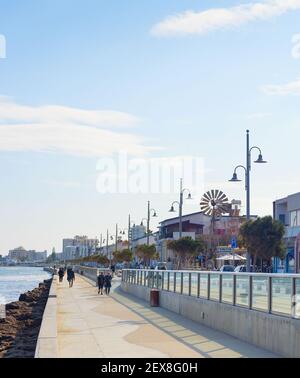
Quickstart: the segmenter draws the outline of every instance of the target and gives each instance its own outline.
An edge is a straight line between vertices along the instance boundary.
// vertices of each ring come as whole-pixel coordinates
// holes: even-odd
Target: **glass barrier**
[[[198,296],[198,278],[199,274],[197,273],[191,273],[191,288],[190,295],[196,297]]]
[[[208,274],[203,273],[200,273],[200,297],[203,298],[208,298]]]
[[[219,297],[220,279],[220,275],[214,274],[213,273],[210,277],[210,299],[219,301]]]
[[[272,277],[272,313],[278,313],[286,315],[291,315],[292,291],[292,278],[278,278]]]
[[[295,309],[294,313],[296,318],[300,318],[300,277],[298,280],[298,278],[294,281],[296,281],[295,286],[296,286],[295,289],[296,294],[295,303]]]
[[[294,276],[256,275],[240,274],[236,275],[226,274],[220,274],[201,272],[141,270],[124,270],[122,273],[122,280],[130,284],[144,286],[177,293],[197,297],[219,301],[220,299],[220,283],[221,285],[221,302],[230,304],[247,307],[251,304],[253,309],[285,316],[292,316],[300,319],[300,277]]]
[[[188,295],[189,295],[189,275],[191,274],[187,273],[183,273],[183,294]]]
[[[249,307],[249,276],[245,275],[237,275],[236,278],[236,305]]]
[[[268,277],[266,276],[259,277],[255,276],[253,276],[252,291],[252,308],[257,310],[264,311],[268,311]]]
[[[233,283],[234,285],[233,275],[229,275],[226,274],[222,275],[222,302],[226,303],[233,304]]]

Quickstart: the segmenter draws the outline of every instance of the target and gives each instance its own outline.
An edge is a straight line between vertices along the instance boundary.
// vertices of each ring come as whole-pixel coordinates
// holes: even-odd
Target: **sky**
[[[159,221],[170,217],[169,209],[172,202],[178,200],[179,178],[163,174],[157,178],[148,168],[153,165],[179,165],[184,161],[195,161],[198,168],[187,167],[191,179],[185,179],[184,186],[193,191],[193,200],[184,204],[184,213],[196,212],[203,192],[212,189],[224,190],[230,200],[240,198],[245,213],[245,196],[244,183],[233,184],[228,182],[236,165],[245,164],[245,130],[250,129],[251,145],[260,147],[268,164],[253,165],[251,173],[251,213],[262,216],[272,214],[272,201],[300,190],[298,155],[300,132],[300,0],[163,0],[26,0],[0,0],[0,170],[1,174],[0,197],[0,254],[21,245],[28,249],[62,251],[62,239],[79,234],[99,238],[101,233],[114,233],[116,223],[126,229],[128,213],[137,225],[147,214],[147,200],[158,213],[158,218],[151,220],[151,228],[155,230]],[[172,180],[172,188],[149,189],[149,183]],[[132,183],[121,191],[119,183],[127,179]],[[258,151],[253,149],[252,161],[256,159]],[[239,174],[243,180],[243,170]]]

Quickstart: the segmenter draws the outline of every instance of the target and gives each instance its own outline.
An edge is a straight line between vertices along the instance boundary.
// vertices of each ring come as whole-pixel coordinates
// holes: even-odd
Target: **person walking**
[[[65,272],[64,274],[64,269],[62,268],[60,268],[58,274],[59,278],[59,282],[62,283],[63,281],[64,276]]]
[[[69,268],[67,271],[67,279],[69,283],[69,286],[70,288],[74,286],[73,285],[75,278],[75,274],[73,270],[71,269],[73,268]]]
[[[110,290],[112,285],[111,286],[112,277],[110,273],[108,273],[104,278],[104,283],[105,291],[106,295],[109,295],[110,294]]]
[[[103,289],[105,281],[105,277],[103,273],[104,272],[100,272],[100,273],[97,278],[98,286],[98,294],[104,295],[103,294]]]

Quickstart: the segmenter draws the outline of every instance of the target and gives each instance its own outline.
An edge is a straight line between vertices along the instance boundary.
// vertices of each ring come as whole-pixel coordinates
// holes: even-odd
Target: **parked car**
[[[235,270],[233,265],[224,265],[220,268],[220,272],[234,272]]]
[[[248,270],[247,269],[246,265],[240,265],[236,267],[234,271],[235,272],[240,273],[244,273]],[[250,272],[254,272],[254,268],[252,264],[250,267]]]
[[[165,262],[158,262],[156,266],[155,265],[155,270],[167,270],[167,263]]]

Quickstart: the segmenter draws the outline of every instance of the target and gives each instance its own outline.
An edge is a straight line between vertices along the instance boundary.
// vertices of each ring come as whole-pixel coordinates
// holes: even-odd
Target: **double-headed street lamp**
[[[146,229],[147,237],[147,244],[149,247],[150,241],[150,220],[151,216],[153,217],[157,217],[157,213],[155,209],[151,208],[150,201],[148,201],[147,216],[147,218],[143,218],[141,222],[141,226],[143,226],[143,223],[145,219],[147,223],[147,231]]]
[[[263,158],[261,149],[260,148],[256,146],[250,147],[249,129],[246,132],[246,147],[247,151],[246,160],[246,167],[242,165],[238,165],[234,170],[233,176],[231,180],[228,181],[233,182],[239,182],[242,180],[239,180],[237,174],[237,170],[240,168],[244,169],[245,173],[245,180],[246,200],[246,216],[247,220],[250,220],[251,215],[250,210],[250,183],[251,161],[251,152],[255,149],[259,151],[259,154],[257,160],[253,162],[256,163],[268,163]],[[251,256],[247,250],[247,272],[250,272],[251,268],[251,264],[250,260]]]
[[[178,204],[179,208],[179,237],[181,240],[182,236],[182,221],[183,203],[183,196],[185,192],[188,192],[188,196],[189,197],[185,198],[189,200],[192,199],[191,193],[189,189],[183,189],[183,179],[181,179],[180,184],[180,198],[178,203],[178,201],[174,201],[171,206],[171,209],[168,211],[174,213],[175,211],[174,205],[177,204]]]

